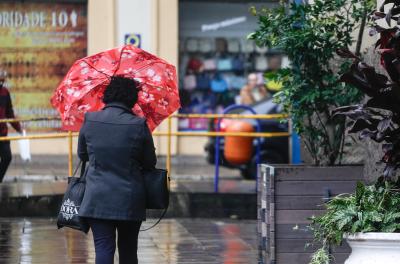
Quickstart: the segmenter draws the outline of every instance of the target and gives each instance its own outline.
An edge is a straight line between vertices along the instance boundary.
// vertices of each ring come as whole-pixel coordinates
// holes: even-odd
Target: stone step
[[[257,205],[254,181],[221,180],[220,185],[220,191],[217,193],[213,192],[213,182],[209,181],[173,181],[171,184],[170,206],[166,215],[167,218],[227,218],[250,219],[256,219],[257,215]],[[55,181],[53,182],[27,182],[8,183],[0,185],[0,217],[56,217],[60,206],[66,185],[66,181]],[[149,210],[148,217],[156,218],[162,213],[158,210]]]

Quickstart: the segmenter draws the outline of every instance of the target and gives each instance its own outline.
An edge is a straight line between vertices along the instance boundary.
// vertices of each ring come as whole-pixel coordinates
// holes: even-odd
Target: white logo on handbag
[[[68,199],[62,204],[61,208],[61,212],[63,216],[66,220],[70,220],[71,219],[76,215],[78,215],[78,210],[79,206],[76,206],[74,202],[69,199]]]

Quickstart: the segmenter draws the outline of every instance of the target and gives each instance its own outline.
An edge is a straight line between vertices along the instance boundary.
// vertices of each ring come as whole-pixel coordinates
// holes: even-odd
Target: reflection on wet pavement
[[[204,263],[222,263],[226,264],[241,263],[246,264],[257,263],[256,237],[256,221],[248,220],[176,219],[168,219],[161,222],[159,226],[149,231],[140,233],[139,242],[139,263],[143,264]],[[69,263],[94,263],[94,251],[91,233],[87,235],[70,229],[56,230],[54,219],[47,219],[29,218],[25,219],[17,218],[0,218],[0,264],[24,263],[44,263],[48,264]],[[143,224],[144,228],[152,224],[151,220]]]

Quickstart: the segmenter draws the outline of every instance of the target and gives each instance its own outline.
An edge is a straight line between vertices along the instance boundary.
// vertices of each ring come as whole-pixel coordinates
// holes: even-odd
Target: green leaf
[[[350,2],[354,13],[364,14],[364,6],[351,1],[340,0],[332,1],[315,0],[313,4],[296,5],[283,2],[276,8],[257,12],[259,26],[257,30],[247,37],[256,40],[258,45],[266,45],[271,48],[280,50],[287,54],[294,68],[284,73],[278,73],[274,76],[267,76],[283,82],[283,91],[274,99],[283,105],[284,111],[292,117],[293,125],[304,141],[313,159],[315,164],[325,164],[332,165],[339,161],[342,149],[341,144],[344,133],[345,120],[341,118],[333,119],[330,113],[331,109],[339,106],[343,106],[358,102],[361,98],[361,93],[352,86],[339,83],[339,73],[349,68],[349,61],[344,61],[339,63],[333,63],[337,49],[349,47],[352,43],[352,34],[356,25],[362,17],[354,14],[352,19],[347,18],[348,8]],[[326,129],[328,125],[328,119],[330,131]],[[370,10],[374,10],[371,4]]]

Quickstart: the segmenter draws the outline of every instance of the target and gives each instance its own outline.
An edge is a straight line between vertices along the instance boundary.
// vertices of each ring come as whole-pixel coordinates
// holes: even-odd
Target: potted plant
[[[309,264],[330,264],[333,259],[330,253],[331,246],[339,246],[345,238],[352,249],[352,253],[344,264],[368,264],[377,263],[392,264],[399,263],[400,257],[400,183],[386,180],[381,178],[373,185],[367,186],[360,182],[357,186],[356,191],[351,194],[345,194],[337,196],[327,203],[326,208],[326,213],[320,216],[312,218],[311,228],[314,233],[315,239],[323,245],[314,253]]]
[[[312,218],[311,228],[317,241],[323,245],[313,256],[311,264],[325,264],[330,262],[329,246],[341,244],[345,238],[352,249],[352,253],[345,263],[349,264],[362,263],[380,263],[391,264],[400,263],[400,181],[396,179],[396,170],[400,165],[400,30],[397,23],[393,25],[393,20],[399,21],[400,7],[400,1],[385,0],[379,11],[373,12],[374,25],[371,30],[371,34],[381,33],[376,45],[381,57],[381,63],[388,76],[377,72],[375,68],[365,63],[359,57],[347,50],[339,50],[338,54],[345,58],[354,59],[350,70],[342,75],[340,80],[354,86],[368,96],[366,103],[339,108],[333,111],[333,115],[347,116],[351,120],[349,127],[349,133],[358,133],[361,139],[367,138],[382,144],[382,161],[385,165],[382,175],[375,184],[369,186],[359,183],[354,193],[339,195],[326,204],[326,213]],[[385,28],[379,20],[386,20],[387,25]]]

